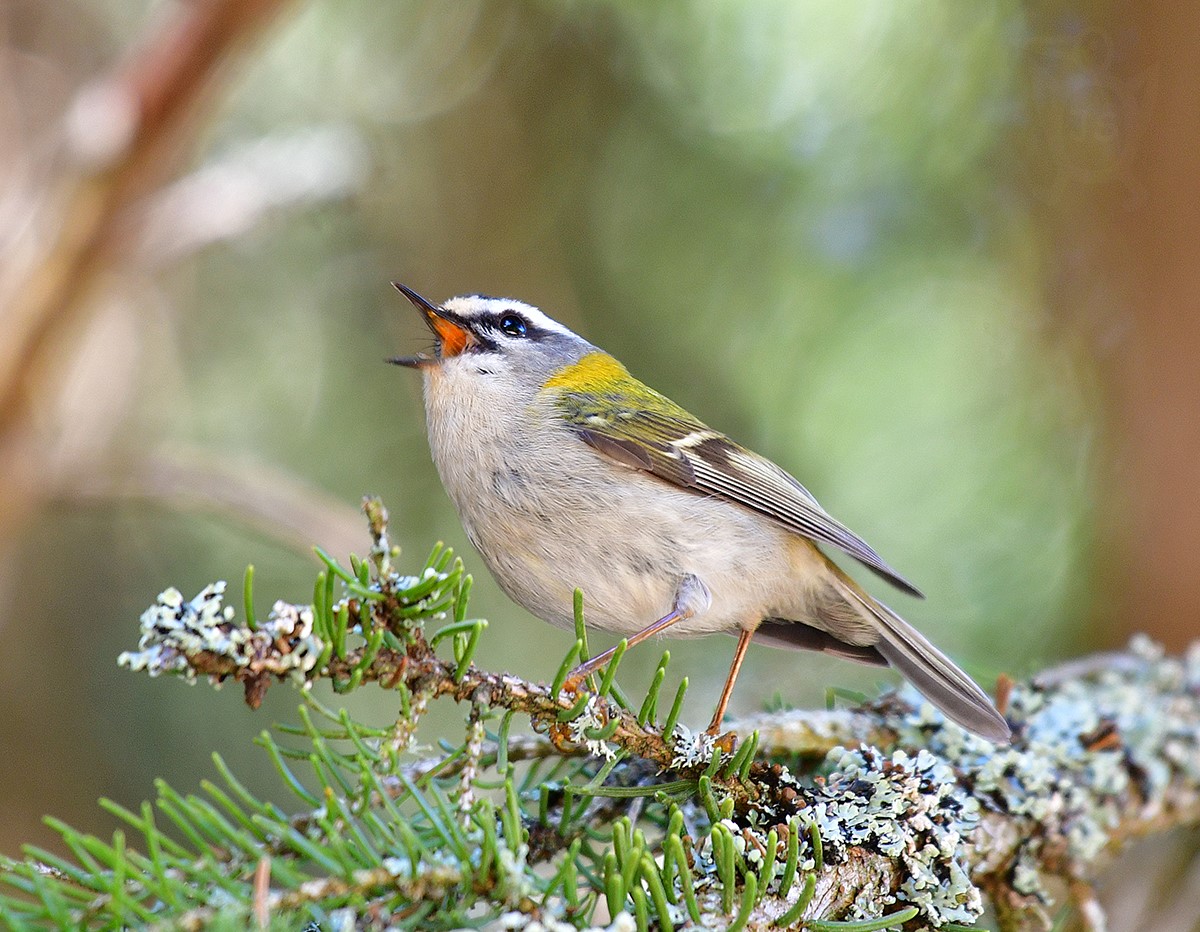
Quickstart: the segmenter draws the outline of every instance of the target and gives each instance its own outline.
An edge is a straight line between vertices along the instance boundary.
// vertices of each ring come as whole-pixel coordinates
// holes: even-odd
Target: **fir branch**
[[[110,845],[57,825],[74,861],[31,849],[25,862],[0,862],[0,880],[18,892],[0,898],[0,914],[14,925],[34,920],[99,927],[118,917],[159,917],[192,928],[224,916],[300,916],[363,927],[439,928],[468,923],[588,925],[602,902],[617,921],[659,930],[712,922],[743,930],[801,923],[812,929],[867,930],[906,924],[967,927],[979,917],[986,892],[1005,930],[1043,927],[1049,877],[1064,877],[1083,916],[1094,926],[1103,919],[1090,885],[1109,852],[1128,839],[1200,820],[1200,647],[1176,660],[1139,641],[1126,653],[1048,673],[1008,693],[1013,746],[999,749],[945,722],[913,693],[892,694],[854,711],[774,713],[749,722],[736,753],[677,724],[683,690],[660,725],[658,696],[668,656],[647,696],[633,704],[616,687],[613,668],[580,694],[485,670],[471,662],[486,624],[466,616],[469,579],[451,553],[439,546],[416,576],[397,575],[382,505],[370,502],[370,558],[343,566],[326,555],[310,607],[277,603],[268,618],[238,626],[218,584],[188,602],[170,590],[143,617],[143,642],[122,662],[155,673],[240,681],[252,706],[280,678],[306,687],[323,678],[341,692],[370,681],[396,692],[403,714],[387,726],[368,726],[308,698],[293,734],[300,748],[263,736],[262,744],[301,805],[299,813],[253,797],[218,760],[224,786],[202,785],[207,797],[183,796],[161,784],[157,808],[178,831],[178,840],[161,832],[148,805],[137,814],[106,805],[144,840],[142,853],[119,832]],[[467,705],[463,740],[435,758],[407,760],[427,704],[446,697]],[[588,653],[582,616],[564,671]],[[515,715],[545,736],[510,737]]]

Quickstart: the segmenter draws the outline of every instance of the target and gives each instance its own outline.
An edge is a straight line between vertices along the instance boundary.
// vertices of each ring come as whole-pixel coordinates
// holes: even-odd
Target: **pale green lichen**
[[[1015,729],[1013,745],[1000,748],[941,721],[940,714],[913,694],[915,711],[900,723],[899,744],[926,747],[955,770],[964,786],[983,804],[1022,822],[1024,840],[1013,861],[1011,884],[1019,893],[1045,901],[1048,897],[1041,876],[1041,855],[1048,839],[1065,851],[1065,873],[1082,877],[1110,843],[1113,831],[1132,804],[1152,813],[1169,805],[1164,795],[1171,785],[1200,786],[1200,645],[1194,645],[1183,657],[1165,657],[1160,647],[1142,636],[1130,643],[1129,652],[1041,684],[1036,680],[1013,691],[1007,716]]]
[[[670,767],[684,769],[709,762],[715,750],[715,737],[707,732],[694,732],[684,724],[677,724],[670,738],[674,753]]]
[[[159,594],[155,603],[141,615],[139,649],[135,652],[124,652],[119,655],[118,663],[133,670],[144,670],[152,676],[168,673],[179,673],[193,681],[196,675],[187,658],[198,651],[228,652],[236,646],[236,635],[231,639],[230,631],[241,631],[231,626],[235,610],[222,604],[226,581],[218,581],[208,585],[190,601],[185,601],[180,591],[172,587]]]
[[[855,750],[839,748],[829,753],[828,762],[834,769],[813,794],[808,813],[818,826],[828,862],[837,864],[851,847],[861,847],[901,861],[904,875],[897,897],[884,898],[886,903],[902,902],[916,907],[935,926],[949,921],[972,922],[982,913],[982,896],[970,879],[966,865],[960,858],[962,841],[972,833],[979,821],[979,804],[957,784],[955,773],[946,763],[923,749],[913,757],[899,750],[889,756],[872,747],[863,746]],[[864,914],[852,918],[878,916],[878,901]]]
[[[227,659],[239,670],[255,664],[259,670],[280,676],[292,675],[303,684],[307,673],[316,665],[324,645],[313,632],[313,611],[311,607],[276,601],[269,616],[254,629],[234,624],[234,609],[223,604],[226,582],[219,581],[207,586],[190,601],[185,601],[177,589],[171,588],[161,593],[154,604],[140,618],[141,634],[137,651],[121,653],[118,658],[118,664],[156,676],[166,673],[182,674],[189,681],[195,681],[197,673],[189,658],[204,654]]]
[[[581,713],[568,724],[572,742],[585,748],[588,754],[611,760],[616,758],[617,749],[603,739],[589,737],[589,734],[604,728],[608,722],[602,709],[602,704],[595,695],[589,696]]]

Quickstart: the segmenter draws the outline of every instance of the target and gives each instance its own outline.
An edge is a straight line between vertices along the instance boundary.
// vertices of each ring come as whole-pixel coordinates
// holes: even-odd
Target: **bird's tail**
[[[968,730],[997,744],[1007,744],[1011,738],[1011,729],[985,693],[972,679],[914,628],[888,607],[862,592],[852,581],[843,578],[841,588],[848,601],[863,610],[876,621],[880,639],[873,647],[927,699],[949,718]]]

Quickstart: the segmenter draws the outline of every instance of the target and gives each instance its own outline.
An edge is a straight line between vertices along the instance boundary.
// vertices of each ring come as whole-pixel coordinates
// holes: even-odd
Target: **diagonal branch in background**
[[[20,486],[28,484],[24,473],[38,474],[37,455],[28,449],[29,418],[43,381],[49,377],[56,338],[80,316],[90,290],[122,244],[127,208],[175,172],[188,150],[203,110],[231,53],[257,36],[287,4],[287,0],[199,0],[172,6],[128,62],[78,96],[68,129],[66,193],[43,204],[39,223],[46,241],[23,269],[8,269],[21,280],[5,283],[6,307],[0,318],[0,470],[22,472]],[[19,497],[8,494],[0,507],[0,518],[9,523],[25,509]]]
[[[141,454],[135,462],[110,470],[82,476],[57,490],[60,501],[142,501],[180,512],[214,515],[230,526],[243,527],[300,553],[310,552],[311,541],[320,536],[332,552],[349,552],[361,539],[361,518],[352,506],[285,471],[255,458],[212,454],[198,448],[176,444]]]

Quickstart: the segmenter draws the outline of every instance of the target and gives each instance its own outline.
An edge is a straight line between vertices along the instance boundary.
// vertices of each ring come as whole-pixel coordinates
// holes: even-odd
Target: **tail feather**
[[[852,645],[822,630],[800,622],[778,619],[765,619],[754,632],[754,641],[771,646],[813,651],[876,666],[887,666],[889,663],[874,646],[862,646]]]
[[[880,639],[873,647],[926,698],[942,711],[946,716],[968,730],[997,744],[1008,744],[1011,738],[1011,730],[986,694],[972,679],[914,628],[885,605],[859,592],[852,584],[841,587],[849,600],[863,609],[878,622]]]

